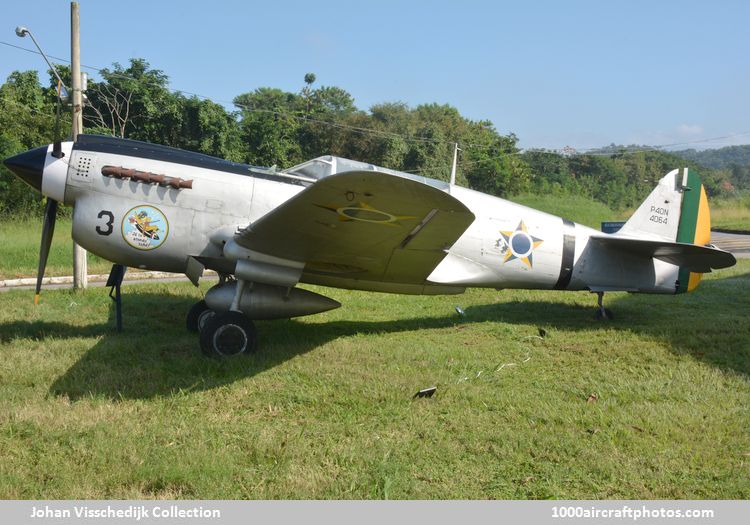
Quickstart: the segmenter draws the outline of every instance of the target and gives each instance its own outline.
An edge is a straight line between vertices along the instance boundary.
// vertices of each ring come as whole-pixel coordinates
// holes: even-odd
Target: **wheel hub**
[[[215,314],[216,313],[211,310],[206,310],[199,315],[198,320],[198,327],[199,331],[203,330],[204,327],[206,323],[209,319],[215,315]]]
[[[227,356],[240,354],[246,351],[248,344],[248,340],[247,336],[242,328],[235,324],[227,324],[219,327],[214,335],[213,340],[214,346],[218,353]]]

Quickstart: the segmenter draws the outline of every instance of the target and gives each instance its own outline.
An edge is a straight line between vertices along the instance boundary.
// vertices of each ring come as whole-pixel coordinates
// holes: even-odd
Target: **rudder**
[[[687,176],[687,185],[690,190],[683,193],[681,212],[677,235],[676,242],[705,245],[710,243],[710,211],[706,192],[697,174],[685,168],[685,172]],[[691,292],[697,287],[702,277],[702,273],[691,272],[682,266],[679,273],[679,279],[676,293]]]

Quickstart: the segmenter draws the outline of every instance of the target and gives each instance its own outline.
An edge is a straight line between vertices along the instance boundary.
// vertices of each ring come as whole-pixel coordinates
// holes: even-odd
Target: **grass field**
[[[616,221],[625,220],[633,212],[626,213],[619,211],[614,211],[604,204],[582,196],[544,194],[524,194],[511,197],[514,202],[550,213],[596,229],[600,229],[601,223],[607,221]]]
[[[195,337],[183,329],[183,315],[203,291],[186,284],[135,285],[124,288],[125,331],[113,332],[111,302],[101,287],[79,294],[64,290],[44,292],[41,306],[33,307],[31,291],[0,293],[0,498],[749,498],[750,488],[750,261],[742,260],[735,268],[708,275],[696,293],[675,297],[608,294],[607,303],[618,318],[605,325],[593,320],[594,295],[583,293],[473,290],[462,296],[436,297],[393,296],[334,290],[318,290],[344,303],[341,309],[299,320],[258,323],[262,348],[258,356],[222,362],[200,357]],[[439,388],[432,399],[411,400],[415,391],[434,384]],[[458,304],[467,312],[462,319],[453,310]]]
[[[26,218],[16,221],[0,220],[0,280],[11,279],[36,275],[41,237],[42,222],[41,218]],[[73,275],[72,254],[71,219],[58,217],[45,275],[50,276]],[[89,274],[105,274],[110,271],[112,264],[90,253],[88,257]]]
[[[750,232],[750,196],[745,198],[727,199],[718,199],[711,201],[711,211],[712,227],[717,228],[742,231]]]

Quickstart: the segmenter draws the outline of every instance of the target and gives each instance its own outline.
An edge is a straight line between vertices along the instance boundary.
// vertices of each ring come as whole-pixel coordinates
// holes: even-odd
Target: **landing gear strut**
[[[210,315],[205,312],[211,312],[204,301],[195,305],[191,311],[199,309],[202,302],[206,309],[203,314],[203,325],[200,325],[201,316],[197,317],[197,323],[200,334],[200,345],[204,354],[211,357],[229,357],[254,353],[257,347],[257,331],[253,323],[240,309],[240,299],[248,281],[240,279],[237,284],[235,295],[228,312],[218,312]]]
[[[116,328],[118,332],[122,332],[122,310],[121,285],[127,270],[126,266],[118,264],[114,264],[112,268],[105,286],[110,288],[109,297],[114,301],[115,307]]]
[[[596,292],[598,297],[598,308],[594,317],[598,320],[613,320],[614,318],[613,313],[608,309],[603,306],[603,298],[604,292]]]

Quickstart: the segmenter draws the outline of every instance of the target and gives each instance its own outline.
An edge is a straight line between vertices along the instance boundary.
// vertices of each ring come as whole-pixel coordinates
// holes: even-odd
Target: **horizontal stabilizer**
[[[690,270],[690,272],[707,273],[714,269],[720,269],[732,266],[736,263],[736,259],[731,253],[714,247],[675,242],[640,239],[617,235],[598,235],[591,239],[606,248],[658,259]]]

